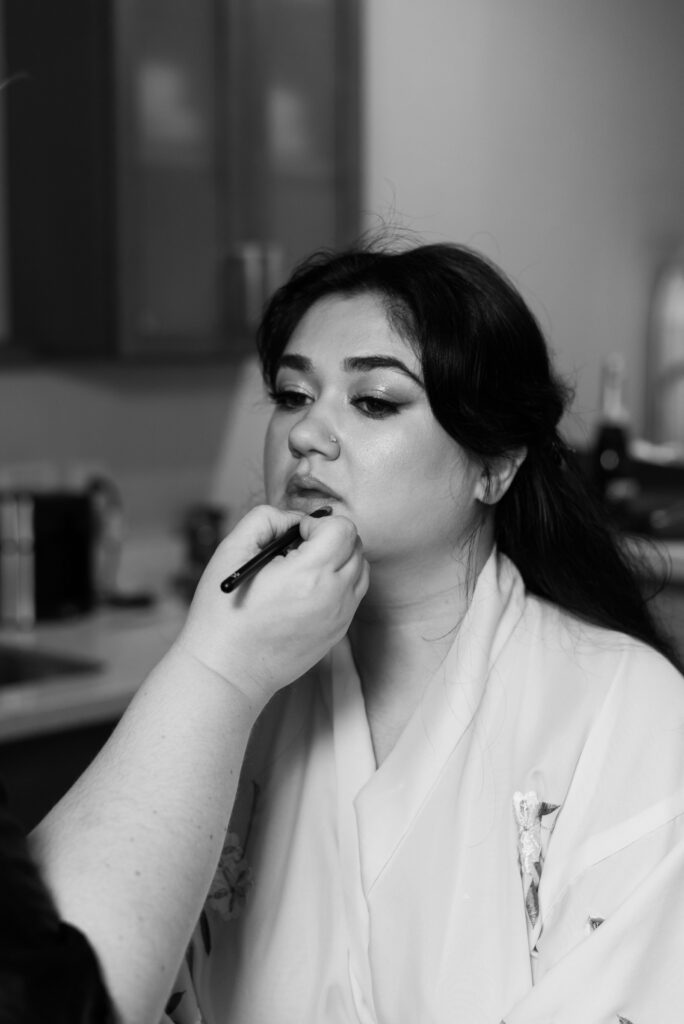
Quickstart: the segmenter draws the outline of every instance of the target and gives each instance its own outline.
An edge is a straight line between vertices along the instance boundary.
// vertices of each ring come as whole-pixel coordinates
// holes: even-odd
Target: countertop
[[[35,681],[0,686],[0,743],[51,732],[118,719],[147,674],[169,648],[183,621],[186,608],[179,600],[169,597],[144,610],[108,608],[77,618],[54,623],[38,624],[33,630],[1,629],[0,640],[23,647],[85,657],[102,663],[101,671],[56,676]]]

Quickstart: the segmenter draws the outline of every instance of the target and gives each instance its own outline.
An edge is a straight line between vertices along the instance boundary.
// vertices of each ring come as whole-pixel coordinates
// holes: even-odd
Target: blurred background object
[[[605,360],[602,373],[600,415],[595,428],[593,441],[581,460],[587,475],[605,505],[607,513],[619,528],[628,533],[667,540],[684,538],[684,457],[682,446],[676,443],[655,443],[635,436],[633,422],[625,401],[626,383],[626,365],[622,353],[614,352]]]
[[[684,461],[684,240],[666,262],[657,276],[652,301],[650,331],[647,340],[647,415],[646,434],[652,441],[660,443],[679,443]]]
[[[182,525],[182,533],[184,540],[184,558],[182,567],[175,581],[180,593],[187,602],[191,600],[200,577],[203,571],[222,539],[228,531],[226,510],[206,504],[199,504],[187,509]]]
[[[602,369],[600,414],[596,428],[592,454],[593,462],[593,476],[597,489],[605,502],[618,507],[634,497],[634,481],[632,476],[629,449],[632,432],[630,418],[625,401],[626,370],[623,356],[617,352],[611,354],[605,361]]]
[[[153,596],[144,592],[128,593],[121,588],[119,573],[124,533],[122,500],[116,483],[100,473],[83,479],[66,476],[57,484],[19,472],[11,484],[11,475],[6,472],[0,490],[0,624],[29,628],[37,622],[66,618],[91,612],[98,606],[148,604]]]

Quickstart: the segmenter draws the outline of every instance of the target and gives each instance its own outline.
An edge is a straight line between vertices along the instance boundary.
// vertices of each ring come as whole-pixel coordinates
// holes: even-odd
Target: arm
[[[305,542],[285,559],[278,558],[231,596],[219,592],[220,579],[300,517],[263,507],[249,514],[221,545],[204,574],[178,640],[141,687],[108,743],[86,772],[31,836],[32,849],[62,915],[86,933],[99,955],[109,989],[124,1022],[147,1024],[160,1016],[213,875],[228,822],[247,740],[255,719],[273,693],[305,672],[343,635],[367,586],[368,570],[352,523],[341,518],[301,521]]]

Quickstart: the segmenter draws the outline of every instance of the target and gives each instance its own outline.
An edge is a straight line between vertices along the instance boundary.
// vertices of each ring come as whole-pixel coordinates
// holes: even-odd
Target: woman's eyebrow
[[[372,356],[365,356],[349,357],[343,361],[343,368],[348,371],[369,371],[378,368],[386,368],[395,369],[401,372],[417,383],[420,387],[424,387],[423,381],[415,374],[400,360],[394,357],[388,356],[374,355]]]
[[[287,353],[280,356],[277,364],[277,368],[285,367],[307,373],[313,373],[313,365],[312,360],[307,357],[291,353]]]
[[[423,381],[415,374],[400,360],[395,357],[380,355],[349,357],[343,360],[342,367],[346,372],[370,371],[379,368],[388,368],[398,370],[414,381],[422,388],[424,387]],[[284,367],[310,374],[314,372],[314,365],[312,360],[308,357],[294,353],[284,353],[278,363],[278,368]]]

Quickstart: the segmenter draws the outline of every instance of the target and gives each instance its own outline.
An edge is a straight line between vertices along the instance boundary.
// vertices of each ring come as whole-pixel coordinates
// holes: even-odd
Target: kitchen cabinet
[[[299,258],[316,248],[348,244],[359,230],[358,0],[114,0],[68,0],[4,0],[5,69],[12,83],[5,89],[12,345],[25,350],[57,356],[201,356],[238,351],[247,344],[265,299]]]

